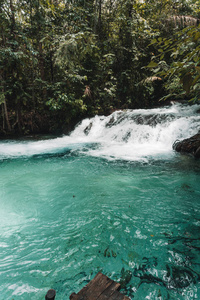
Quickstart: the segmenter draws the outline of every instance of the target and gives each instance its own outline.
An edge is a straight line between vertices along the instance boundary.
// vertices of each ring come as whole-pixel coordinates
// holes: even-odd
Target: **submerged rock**
[[[109,250],[109,248],[107,247],[104,252],[104,257],[111,257],[111,256],[115,258],[117,257],[117,255],[113,250]]]
[[[129,270],[125,270],[123,267],[121,271],[121,276],[120,280],[121,288],[125,288],[126,286],[130,281],[132,277],[132,272]]]
[[[182,289],[187,287],[192,283],[196,284],[197,283],[199,279],[199,275],[195,272],[187,267],[175,266],[166,265],[167,272],[166,276],[167,282],[167,288],[170,289]]]
[[[173,146],[173,149],[178,152],[184,153],[188,153],[193,155],[196,158],[200,158],[200,133],[197,134],[187,139],[185,139],[181,141],[176,141]]]

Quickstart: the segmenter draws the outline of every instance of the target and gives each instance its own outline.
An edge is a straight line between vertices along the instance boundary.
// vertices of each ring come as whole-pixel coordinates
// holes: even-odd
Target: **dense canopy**
[[[0,132],[1,136],[17,134],[44,133],[57,133],[69,131],[76,122],[85,117],[97,114],[107,114],[116,109],[126,108],[151,107],[157,105],[160,100],[185,99],[199,102],[200,94],[200,12],[199,1],[191,0],[161,0],[155,1],[115,0],[0,0]]]

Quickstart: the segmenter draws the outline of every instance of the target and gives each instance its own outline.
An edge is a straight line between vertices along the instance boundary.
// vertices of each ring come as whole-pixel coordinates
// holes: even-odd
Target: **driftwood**
[[[119,292],[120,288],[120,283],[114,281],[109,278],[103,274],[99,272],[87,285],[80,290],[77,294],[73,293],[70,296],[70,300],[129,300],[131,299],[124,295]]]

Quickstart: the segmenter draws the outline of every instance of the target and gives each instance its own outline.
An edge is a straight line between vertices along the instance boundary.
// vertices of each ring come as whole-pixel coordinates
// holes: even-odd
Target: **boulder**
[[[181,141],[176,141],[173,145],[173,149],[178,152],[184,153],[188,153],[193,155],[196,158],[200,158],[200,133],[197,134],[189,138],[185,139]]]
[[[84,130],[85,135],[88,135],[93,125],[93,124],[91,121],[90,123]]]

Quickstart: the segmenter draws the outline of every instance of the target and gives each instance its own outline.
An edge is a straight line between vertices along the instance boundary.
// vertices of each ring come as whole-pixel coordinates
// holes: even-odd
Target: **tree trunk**
[[[50,52],[50,60],[51,74],[51,81],[53,84],[54,80],[54,74],[53,59],[53,55],[51,50],[49,50]]]
[[[11,131],[11,127],[9,119],[7,107],[7,103],[6,101],[4,88],[3,77],[1,73],[0,74],[0,80],[2,83],[2,91],[1,91],[4,98],[2,104],[2,108],[3,124],[3,129],[5,129],[5,120],[6,122],[7,128],[9,132]]]
[[[4,109],[5,117],[7,125],[8,131],[11,132],[11,126],[9,120],[7,106],[6,100],[5,98],[3,105],[4,103]]]
[[[5,122],[4,109],[4,104],[3,103],[1,104],[2,110],[2,127],[4,131],[5,129]]]
[[[39,65],[40,75],[43,82],[45,82],[45,67],[44,69],[45,64],[43,52],[42,45],[42,44],[39,40]],[[43,97],[45,101],[46,97],[47,91],[45,87],[43,89]]]
[[[98,24],[98,28],[99,34],[101,37],[101,32],[102,22],[101,17],[102,19],[102,0],[99,0],[99,9]]]
[[[98,8],[97,2],[99,1],[95,0],[95,6],[94,21],[94,30],[93,28],[95,35],[97,30],[97,24],[98,23],[97,16],[98,10],[97,6]]]
[[[21,107],[20,103],[18,101],[16,109],[17,121],[18,129],[20,134],[22,134],[22,125],[21,127],[22,122]]]
[[[14,36],[15,24],[15,14],[14,9],[13,2],[14,1],[10,0],[10,5],[11,15],[10,19],[11,17],[11,34],[13,34]]]

